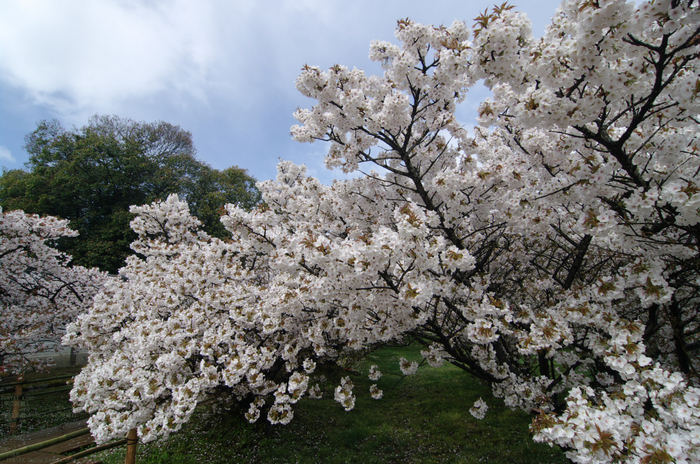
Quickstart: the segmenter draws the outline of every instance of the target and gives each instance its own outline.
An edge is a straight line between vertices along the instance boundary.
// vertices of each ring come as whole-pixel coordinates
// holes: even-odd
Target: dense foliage
[[[265,204],[250,211],[231,205],[222,220],[233,240],[220,241],[198,231],[198,223],[178,197],[135,209],[138,257],[130,257],[122,276],[97,297],[94,308],[71,327],[68,342],[91,348],[90,365],[76,381],[73,398],[77,406],[94,413],[90,424],[101,441],[135,427],[147,441],[178,429],[202,399],[226,390],[250,407],[247,416],[252,422],[265,413],[271,423],[289,423],[297,399],[312,392],[313,365],[348,352],[409,336],[426,345],[422,355],[432,366],[447,361],[486,381],[507,406],[535,412],[534,439],[562,445],[575,462],[696,462],[700,457],[700,390],[696,388],[700,325],[700,160],[698,147],[700,8],[694,0],[655,0],[637,5],[620,0],[564,0],[543,38],[533,38],[527,17],[504,5],[480,16],[472,29],[460,21],[447,28],[400,21],[395,35],[401,44],[374,42],[369,55],[384,66],[384,76],[372,76],[337,65],[326,71],[306,65],[296,84],[300,91],[318,103],[294,114],[301,124],[291,130],[296,141],[329,141],[328,166],[365,175],[325,187],[291,162],[280,163],[277,180],[260,183]],[[470,136],[454,115],[470,87],[482,79],[494,94],[479,107],[481,127]],[[346,410],[353,409],[356,393],[349,378],[343,378],[334,395]],[[476,418],[488,413],[478,401],[470,410]],[[404,374],[415,372],[416,364],[401,360]]]
[[[36,130],[26,137],[26,149],[30,155],[28,170],[5,171],[0,179],[0,204],[7,210],[19,209],[29,213],[50,215],[70,220],[71,227],[81,233],[77,238],[60,240],[59,249],[72,255],[75,263],[116,273],[131,252],[129,245],[136,237],[128,226],[132,217],[128,211],[130,205],[147,203],[174,193],[186,198],[211,232],[220,234],[224,231],[219,224],[220,209],[227,203],[239,204],[246,209],[254,206],[260,199],[254,180],[242,169],[235,167],[222,171],[215,170],[198,160],[190,132],[165,122],[147,123],[107,116],[94,116],[85,127],[66,130],[56,121],[41,121]]]

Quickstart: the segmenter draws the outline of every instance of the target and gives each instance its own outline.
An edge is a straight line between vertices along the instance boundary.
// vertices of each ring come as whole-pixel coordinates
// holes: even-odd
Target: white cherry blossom
[[[200,400],[225,389],[250,407],[250,418],[258,418],[256,398],[267,398],[267,419],[277,424],[291,421],[294,391],[301,397],[313,380],[309,361],[331,361],[345,353],[393,341],[418,340],[429,365],[447,361],[489,384],[507,406],[533,412],[535,439],[563,446],[574,462],[695,462],[700,460],[700,392],[696,389],[700,332],[700,160],[698,142],[700,103],[700,6],[693,0],[658,0],[637,3],[620,0],[564,0],[542,39],[533,38],[528,17],[505,4],[481,15],[472,28],[461,22],[440,28],[401,19],[396,30],[397,43],[373,42],[369,56],[383,65],[384,75],[375,77],[339,64],[327,70],[305,65],[296,87],[316,105],[296,111],[292,137],[301,142],[325,141],[328,148],[326,165],[360,175],[327,186],[307,175],[305,167],[282,161],[275,180],[258,183],[265,202],[251,212],[229,205],[222,221],[232,235],[226,242],[205,236],[178,198],[136,209],[137,252],[122,271],[122,279],[108,285],[89,313],[72,326],[68,339],[91,349],[90,363],[72,393],[77,406],[93,413],[91,425],[101,439],[119,435],[136,425],[145,440],[179,429]],[[483,79],[493,95],[479,106],[480,127],[469,134],[455,114],[473,84]],[[343,378],[333,396],[348,411],[356,405],[350,378]],[[401,360],[403,373],[413,373],[419,364]],[[482,417],[482,404],[472,410]]]

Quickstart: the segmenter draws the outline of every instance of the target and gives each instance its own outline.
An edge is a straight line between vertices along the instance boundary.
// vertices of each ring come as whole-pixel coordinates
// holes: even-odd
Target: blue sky
[[[0,165],[7,169],[22,168],[28,158],[22,147],[25,135],[34,130],[39,120],[56,118],[66,127],[83,126],[92,114],[112,114],[140,121],[167,121],[191,132],[201,160],[219,169],[234,165],[244,168],[260,180],[274,178],[279,158],[306,164],[310,173],[327,183],[341,174],[325,170],[322,159],[326,148],[323,143],[299,144],[289,137],[295,108],[314,105],[295,90],[295,79],[305,63],[326,68],[336,64],[364,69],[368,73],[381,74],[381,68],[367,59],[371,40],[395,40],[393,34],[397,19],[408,18],[422,23],[450,25],[454,20],[471,20],[493,3],[485,0],[343,0],[291,0],[287,1],[213,0],[0,0]],[[521,0],[515,4],[532,18],[534,35],[541,35],[560,2],[552,0]],[[474,89],[457,114],[466,128],[473,125],[476,105],[488,95],[486,89]]]

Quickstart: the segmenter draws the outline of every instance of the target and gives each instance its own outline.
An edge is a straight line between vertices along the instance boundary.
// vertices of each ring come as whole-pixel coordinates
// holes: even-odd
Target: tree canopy
[[[79,237],[62,239],[59,248],[72,255],[75,263],[88,267],[96,266],[113,273],[124,264],[124,260],[131,252],[129,245],[136,237],[128,226],[132,217],[128,211],[130,205],[147,203],[174,193],[191,203],[194,213],[201,216],[206,229],[215,235],[224,232],[218,221],[220,209],[228,202],[251,208],[261,199],[254,180],[242,168],[232,167],[220,172],[199,161],[190,133],[167,122],[144,123],[112,116],[94,116],[86,126],[67,130],[57,121],[40,121],[36,130],[26,136],[26,149],[30,156],[26,170],[5,171],[0,179],[0,203],[6,210],[19,209],[29,213],[50,215],[70,220],[71,227],[79,232]]]
[[[412,338],[422,344],[426,364],[450,362],[487,383],[507,406],[532,412],[534,439],[562,446],[574,462],[700,462],[700,140],[700,5],[694,0],[654,0],[646,2],[565,0],[541,40],[533,37],[528,17],[505,4],[481,15],[472,27],[462,22],[436,27],[401,19],[396,30],[397,43],[373,42],[369,54],[385,68],[382,77],[338,65],[326,70],[306,65],[296,83],[302,94],[316,101],[312,108],[297,110],[292,136],[300,142],[329,141],[326,165],[364,175],[325,186],[290,161],[279,163],[277,179],[260,183],[265,203],[249,211],[230,205],[222,220],[232,239],[220,241],[201,232],[186,203],[176,197],[134,209],[139,255],[130,257],[122,280],[111,281],[92,308],[71,326],[66,341],[91,348],[92,360],[76,379],[72,397],[79,407],[93,414],[89,424],[99,440],[119,436],[135,426],[146,441],[171,433],[187,421],[198,402],[225,391],[248,409],[247,419],[287,424],[300,397],[314,395],[315,364],[384,343]],[[479,80],[494,92],[479,108],[479,127],[471,134],[457,121],[456,109]],[[353,409],[357,393],[349,377],[342,378],[334,397],[347,410]],[[410,376],[419,366],[401,359],[401,372]],[[469,410],[476,419],[488,413],[479,401]],[[380,398],[376,385],[367,394]]]

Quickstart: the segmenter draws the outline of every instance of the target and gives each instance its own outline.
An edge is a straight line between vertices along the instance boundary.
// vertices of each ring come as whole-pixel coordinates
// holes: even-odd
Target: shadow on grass
[[[528,431],[530,419],[526,414],[507,410],[501,402],[490,398],[489,388],[449,364],[439,368],[421,367],[416,375],[404,378],[399,377],[398,358],[403,356],[411,360],[420,361],[420,347],[385,348],[370,354],[350,371],[325,371],[327,381],[323,384],[324,396],[321,400],[306,399],[295,405],[295,417],[289,425],[268,427],[263,424],[248,424],[241,415],[216,413],[211,406],[202,406],[196,416],[184,429],[167,440],[139,446],[137,462],[154,464],[203,462],[272,463],[470,463],[483,462],[517,464],[564,463],[568,462],[561,450],[533,442]],[[333,398],[333,391],[340,377],[348,374],[355,385],[356,405],[353,411],[347,413]],[[371,382],[366,375],[371,364],[377,364],[384,375],[376,384],[385,392],[382,400],[373,400],[369,393]],[[484,420],[476,420],[467,411],[479,397],[487,401],[490,408]],[[106,464],[123,463],[124,453],[123,449],[100,455]]]

